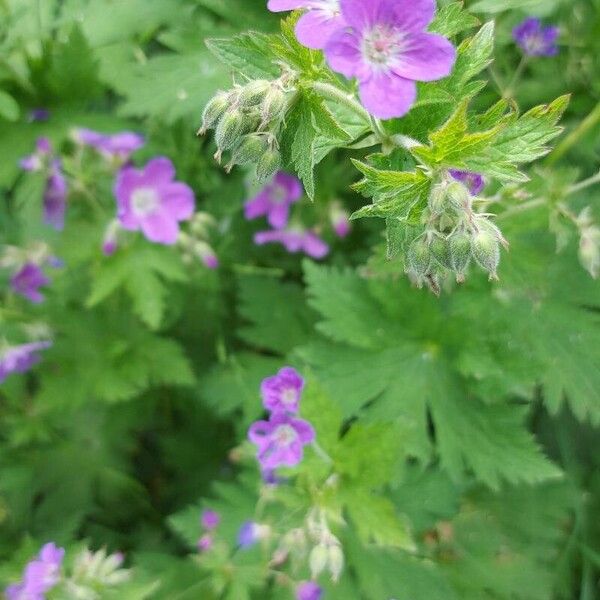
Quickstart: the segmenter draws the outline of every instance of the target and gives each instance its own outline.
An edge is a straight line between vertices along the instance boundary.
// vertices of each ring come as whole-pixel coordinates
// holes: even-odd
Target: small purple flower
[[[254,242],[258,245],[262,245],[270,243],[279,243],[283,245],[288,252],[293,253],[301,252],[315,259],[323,259],[329,252],[329,246],[313,232],[309,230],[294,228],[283,230],[272,230],[255,233]]]
[[[405,115],[414,103],[417,95],[416,81],[433,81],[446,77],[451,73],[456,57],[456,50],[447,39],[439,35],[425,32],[435,13],[435,0],[340,0],[342,14],[348,25],[332,35],[325,47],[325,55],[331,68],[347,77],[358,79],[362,103],[371,114],[384,120]]]
[[[306,421],[282,414],[273,414],[268,421],[259,421],[252,424],[249,429],[248,436],[249,440],[257,446],[257,458],[263,470],[275,469],[280,466],[287,466],[292,467],[298,465],[303,457],[303,447],[315,440],[315,432],[312,426]]]
[[[80,128],[75,130],[74,134],[75,140],[81,144],[89,146],[93,148],[108,159],[116,158],[121,162],[126,162],[134,152],[141,148],[145,143],[145,139],[142,135],[135,133],[126,131],[115,134],[104,134],[88,129]]]
[[[348,236],[351,230],[351,226],[348,212],[343,208],[339,202],[333,202],[330,206],[330,220],[334,231],[337,237],[344,238]]]
[[[51,143],[49,139],[44,137],[42,137],[37,140],[34,153],[25,157],[19,161],[19,165],[23,170],[32,172],[41,171],[47,162],[52,151]]]
[[[39,266],[33,263],[26,263],[22,268],[13,275],[10,281],[10,285],[13,292],[24,297],[33,303],[40,303],[44,301],[44,297],[38,289],[50,283],[50,279],[47,277]]]
[[[274,414],[297,414],[299,408],[299,404],[304,384],[304,379],[296,370],[291,367],[284,367],[275,375],[264,379],[261,384],[261,392],[264,407]]]
[[[528,18],[513,29],[513,38],[526,56],[554,56],[558,54],[558,47],[556,42],[560,32],[558,27],[553,26],[547,27],[543,27],[541,21],[536,18]]]
[[[220,523],[221,519],[219,513],[213,510],[207,509],[202,512],[201,517],[201,526],[205,529],[210,531],[216,529]]]
[[[249,548],[261,541],[268,538],[271,533],[271,529],[268,525],[264,525],[251,521],[245,521],[239,529],[237,540],[238,544],[241,548]]]
[[[307,11],[298,21],[296,28],[296,35],[301,44],[312,49],[322,49],[332,34],[345,25],[341,12],[339,0],[268,0],[268,9],[273,12],[280,12],[299,9],[306,9]]]
[[[118,220],[112,220],[106,228],[103,239],[102,244],[102,252],[106,257],[111,256],[117,251],[118,247],[118,240],[120,228],[120,224]]]
[[[301,182],[294,176],[280,171],[275,176],[272,182],[265,186],[257,196],[247,202],[244,207],[246,219],[251,220],[266,215],[269,223],[274,229],[282,229],[287,225],[289,217],[290,206],[301,198],[303,194],[303,190]]]
[[[62,166],[59,158],[52,161],[43,197],[44,223],[59,231],[64,228],[64,224],[66,208],[67,188],[66,180],[62,171]]]
[[[6,595],[9,600],[44,600],[46,592],[56,585],[60,579],[60,569],[65,552],[63,548],[59,548],[53,543],[48,543],[43,546],[37,558],[28,563],[25,569],[22,582],[9,586],[6,590]]]
[[[179,234],[179,221],[187,220],[193,215],[195,200],[192,188],[183,183],[173,181],[176,172],[171,161],[164,157],[153,158],[141,171],[132,167],[123,168],[118,175],[114,190],[118,207],[118,218],[122,227],[128,230],[141,230],[147,239],[153,242],[169,245],[175,244]]]
[[[29,122],[40,122],[47,121],[50,117],[50,111],[45,108],[33,108],[29,113]]]
[[[48,341],[42,341],[38,342],[33,342],[17,346],[9,347],[5,350],[0,349],[0,383],[4,382],[8,375],[15,373],[24,373],[40,361],[39,352],[52,346],[52,342]]]
[[[199,552],[203,553],[207,552],[213,548],[214,542],[213,536],[208,533],[200,537],[197,543],[197,547]]]
[[[473,172],[450,169],[449,173],[454,179],[464,184],[472,196],[478,196],[483,190],[485,186],[485,182],[484,178],[481,174]]]
[[[296,589],[296,600],[320,600],[323,595],[323,590],[316,582],[310,581],[299,583]]]

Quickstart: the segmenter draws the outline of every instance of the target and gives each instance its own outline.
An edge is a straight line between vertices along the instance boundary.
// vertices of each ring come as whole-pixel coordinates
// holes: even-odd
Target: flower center
[[[134,190],[131,197],[132,207],[134,214],[139,217],[144,217],[154,212],[158,206],[159,200],[158,195],[154,189],[150,188],[139,188]]]
[[[294,404],[296,400],[296,393],[294,389],[290,388],[284,390],[281,395],[281,399],[284,405],[286,406],[290,406]]]
[[[379,67],[386,66],[390,66],[393,61],[402,51],[402,47],[403,35],[398,31],[387,25],[380,24],[375,26],[364,36],[362,47],[362,52],[365,60],[373,66]]]
[[[283,187],[279,186],[274,186],[272,191],[271,198],[272,202],[276,204],[280,204],[284,203],[287,199],[287,192]]]
[[[280,425],[275,431],[274,436],[276,443],[280,446],[288,446],[296,440],[298,436],[294,428],[289,425]]]

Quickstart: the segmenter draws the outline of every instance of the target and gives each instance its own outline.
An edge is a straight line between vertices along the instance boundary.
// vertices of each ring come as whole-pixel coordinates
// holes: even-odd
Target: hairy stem
[[[571,186],[568,191],[568,194],[572,194],[580,191],[598,183],[600,183],[600,171],[598,173],[591,177]]]

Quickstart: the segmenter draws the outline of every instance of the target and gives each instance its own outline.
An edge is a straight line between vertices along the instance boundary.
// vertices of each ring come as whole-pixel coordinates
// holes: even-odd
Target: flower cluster
[[[228,92],[219,92],[205,107],[202,119],[202,125],[198,133],[202,135],[211,129],[215,129],[215,138],[218,150],[214,157],[220,162],[224,151],[232,154],[227,166],[228,172],[235,165],[255,165],[257,179],[264,182],[269,181],[281,167],[281,160],[277,139],[289,104],[290,96],[285,76],[275,81],[259,80],[252,81],[244,86],[236,86]]]
[[[441,277],[448,271],[453,272],[458,282],[463,282],[466,276],[466,272],[472,259],[481,267],[489,273],[490,279],[495,279],[500,260],[500,245],[509,246],[500,230],[489,219],[490,215],[475,212],[472,207],[476,197],[483,189],[485,183],[481,175],[474,173],[452,170],[445,179],[433,187],[424,219],[425,225],[424,231],[410,244],[407,253],[407,272],[420,287],[424,282],[434,293],[439,294]]]
[[[544,56],[549,57],[558,54],[557,40],[560,32],[558,27],[552,26],[548,27],[544,27],[539,19],[531,17],[527,19],[513,29],[513,37],[515,41],[525,55],[535,57]]]
[[[21,582],[8,586],[5,591],[7,600],[43,600],[45,593],[57,585],[61,576],[60,571],[65,552],[64,548],[59,548],[51,542],[44,545],[41,549],[37,557],[26,565]]]
[[[46,138],[39,138],[36,144],[35,152],[20,161],[20,165],[23,170],[31,172],[41,172],[46,176],[46,181],[43,196],[43,214],[45,223],[57,230],[62,230],[64,226],[67,194],[67,182],[62,170],[62,161],[54,155],[50,140]]]
[[[300,42],[312,48],[323,48],[328,63],[333,70],[347,77],[358,79],[362,103],[373,116],[383,119],[401,117],[409,111],[416,99],[416,83],[438,80],[450,75],[456,59],[456,50],[446,38],[425,31],[435,15],[435,0],[270,0],[268,6],[273,12],[304,8],[308,11],[298,22],[297,35]]]
[[[254,242],[258,245],[273,243],[279,243],[290,253],[302,252],[308,256],[317,259],[325,257],[329,252],[329,246],[312,230],[305,227],[297,222],[290,224],[290,210],[293,204],[297,203],[303,195],[302,183],[295,176],[279,171],[270,183],[265,186],[255,197],[246,202],[244,209],[245,217],[250,220],[266,215],[268,223],[274,228],[270,230],[257,232],[254,237]]]
[[[214,541],[214,532],[219,526],[221,519],[220,515],[215,510],[207,509],[201,513],[200,522],[201,526],[204,532],[197,542],[197,545],[199,552],[207,552],[213,547]]]
[[[304,384],[303,378],[292,367],[284,367],[274,376],[265,379],[262,384],[261,389],[264,407],[271,413],[269,420],[263,420],[253,423],[249,429],[248,436],[251,442],[257,446],[257,458],[263,470],[269,472],[278,467],[283,466],[293,467],[299,464],[303,457],[303,447],[315,441],[315,431],[309,423],[297,417],[301,395]]]

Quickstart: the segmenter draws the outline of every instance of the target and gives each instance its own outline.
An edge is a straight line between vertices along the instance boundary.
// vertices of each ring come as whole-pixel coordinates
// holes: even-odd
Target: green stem
[[[568,195],[578,192],[591,186],[597,183],[600,183],[600,171],[597,174],[576,184],[575,184],[568,189]]]
[[[516,215],[542,206],[546,204],[546,202],[543,198],[538,198],[513,207],[500,214],[497,219],[502,219]]]
[[[334,102],[339,102],[351,110],[367,124],[373,126],[372,117],[368,112],[353,96],[348,94],[342,90],[333,85],[321,82],[313,82],[312,87],[314,90],[324,97]]]
[[[579,125],[576,129],[571,132],[555,149],[547,158],[545,162],[546,166],[552,166],[570,150],[583,137],[591,130],[595,128],[598,123],[600,123],[600,104],[600,102]]]
[[[508,99],[512,98],[514,94],[514,90],[517,85],[518,84],[529,61],[529,57],[524,54],[515,72],[513,77],[505,91],[504,90],[503,98]]]

